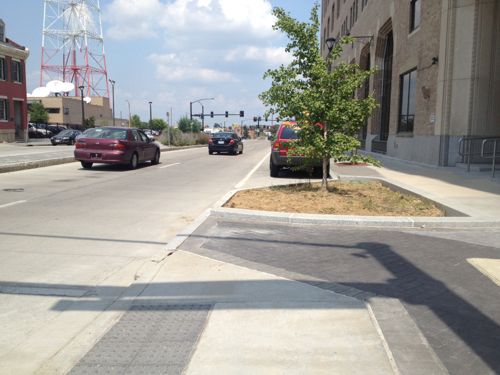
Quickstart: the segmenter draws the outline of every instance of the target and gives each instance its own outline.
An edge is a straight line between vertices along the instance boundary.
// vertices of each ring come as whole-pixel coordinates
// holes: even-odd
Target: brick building
[[[27,126],[27,94],[26,85],[25,62],[29,55],[29,51],[24,47],[5,37],[5,23],[0,18],[0,142],[4,141],[11,142],[25,139]]]
[[[322,54],[326,57],[328,50],[324,42],[328,37],[337,39],[347,34],[356,37],[353,44],[345,45],[341,60],[345,62],[356,62],[364,68],[377,67],[377,72],[361,91],[361,95],[373,94],[379,104],[360,135],[364,150],[383,153],[393,157],[433,165],[452,166],[463,160],[459,153],[460,139],[469,136],[485,137],[500,136],[500,1],[493,0],[322,0],[321,30]]]

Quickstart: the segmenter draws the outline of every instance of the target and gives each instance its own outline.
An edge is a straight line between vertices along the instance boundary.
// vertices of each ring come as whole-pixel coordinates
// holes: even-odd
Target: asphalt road
[[[91,324],[96,325],[95,336],[115,322],[118,315],[111,306],[120,298],[121,302],[141,292],[127,289],[134,281],[147,281],[154,275],[160,261],[167,256],[166,245],[174,236],[241,181],[269,153],[269,143],[265,141],[247,141],[242,155],[209,155],[206,148],[184,150],[164,153],[158,166],[145,165],[133,171],[117,166],[95,166],[90,170],[83,170],[78,163],[74,163],[3,174],[0,180],[0,299],[0,363],[12,373],[29,373],[43,367],[44,362]],[[60,312],[74,310],[72,305],[97,297],[102,301],[102,310],[77,314]]]

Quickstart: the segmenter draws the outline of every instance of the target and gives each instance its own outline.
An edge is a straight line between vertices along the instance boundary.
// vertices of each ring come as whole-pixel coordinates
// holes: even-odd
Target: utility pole
[[[150,113],[150,117],[149,126],[151,130],[152,124],[152,103],[153,102],[149,101]]]
[[[114,90],[116,81],[114,80],[109,79],[110,84],[111,82],[112,88],[112,112],[113,119],[112,121],[114,127],[115,125],[115,92]]]

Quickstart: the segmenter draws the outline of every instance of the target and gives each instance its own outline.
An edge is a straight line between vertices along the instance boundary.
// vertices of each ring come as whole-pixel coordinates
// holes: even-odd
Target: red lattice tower
[[[109,91],[100,8],[100,0],[44,0],[44,20],[43,29],[40,86],[44,86],[49,81],[56,80],[75,83],[75,96],[79,95],[79,86],[84,86],[84,96],[100,96],[109,97]]]

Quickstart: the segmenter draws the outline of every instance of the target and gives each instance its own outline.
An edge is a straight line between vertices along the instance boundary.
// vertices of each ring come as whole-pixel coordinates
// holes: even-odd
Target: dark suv
[[[283,122],[280,126],[276,134],[276,138],[272,146],[270,161],[270,177],[278,177],[280,169],[285,168],[298,167],[304,165],[305,158],[301,156],[288,156],[288,146],[290,142],[293,142],[298,139],[297,131],[298,129],[296,122]],[[318,176],[322,175],[322,160],[317,160],[312,163],[313,173]]]

